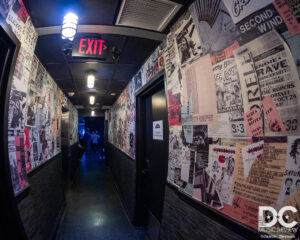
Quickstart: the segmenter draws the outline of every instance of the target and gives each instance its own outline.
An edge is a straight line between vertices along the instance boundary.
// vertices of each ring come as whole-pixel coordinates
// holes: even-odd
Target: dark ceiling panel
[[[110,64],[93,62],[93,63],[87,62],[89,63],[70,63],[69,65],[74,78],[78,79],[82,79],[86,84],[86,80],[89,73],[94,73],[97,81],[97,79],[111,79],[115,70],[115,64]]]
[[[119,63],[122,64],[135,64],[141,66],[147,58],[154,50],[159,44],[159,42],[151,40],[138,38],[130,37],[128,37],[125,45],[119,58]]]
[[[64,91],[65,90],[70,90],[70,91],[74,89],[75,88],[74,83],[72,79],[63,79],[65,80],[56,81],[56,82],[60,88]]]
[[[35,27],[41,27],[54,26],[61,25],[64,15],[68,12],[72,12],[76,13],[79,17],[79,24],[84,25],[113,25],[116,13],[118,10],[119,4],[119,0],[53,0],[27,0],[30,14],[32,18],[33,23]]]
[[[35,51],[35,53],[43,64],[50,63],[63,63],[64,61],[63,48],[61,39],[61,35],[57,34],[53,34],[55,35],[49,35],[39,36],[38,39]]]
[[[52,77],[58,81],[66,79],[72,79],[72,77],[68,70],[67,69],[67,65],[64,63],[53,63],[49,64],[44,64],[44,66]]]
[[[113,81],[124,81],[129,82],[133,76],[138,70],[137,65],[123,64],[118,64],[116,68],[116,69],[115,73],[113,77]]]
[[[117,90],[121,91],[119,90],[122,90],[127,86],[128,82],[126,81],[111,81],[109,87],[109,89],[112,91]]]

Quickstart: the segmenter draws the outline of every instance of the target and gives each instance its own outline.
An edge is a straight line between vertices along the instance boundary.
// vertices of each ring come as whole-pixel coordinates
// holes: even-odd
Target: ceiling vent
[[[116,25],[126,26],[144,29],[162,32],[166,27],[175,15],[178,12],[182,5],[168,0],[123,0],[118,16],[116,23]]]

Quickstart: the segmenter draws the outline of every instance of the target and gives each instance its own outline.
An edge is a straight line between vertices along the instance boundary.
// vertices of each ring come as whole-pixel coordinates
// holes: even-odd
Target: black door
[[[164,196],[168,164],[168,115],[166,97],[163,76],[154,85],[149,87],[144,93],[139,96],[137,100],[138,108],[137,118],[138,130],[138,142],[137,146],[138,150],[138,166],[140,164],[141,178],[140,186],[142,198],[141,199],[146,215],[146,224],[148,229],[147,231],[151,239],[156,239],[158,236],[159,226],[161,221],[163,208]]]

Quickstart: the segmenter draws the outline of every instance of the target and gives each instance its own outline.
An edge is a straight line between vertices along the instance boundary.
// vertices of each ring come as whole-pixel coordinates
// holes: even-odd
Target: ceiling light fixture
[[[93,75],[89,75],[87,79],[87,87],[90,89],[94,88],[95,80],[95,76]]]
[[[91,112],[91,116],[95,116],[95,111],[93,109]]]
[[[114,96],[117,94],[113,92],[109,95]]]
[[[95,102],[95,96],[90,96],[90,103],[92,106]]]
[[[68,13],[68,14],[64,16],[61,32],[62,36],[62,39],[67,39],[71,41],[73,41],[76,33],[77,31],[78,20],[78,16],[76,14],[72,13]]]

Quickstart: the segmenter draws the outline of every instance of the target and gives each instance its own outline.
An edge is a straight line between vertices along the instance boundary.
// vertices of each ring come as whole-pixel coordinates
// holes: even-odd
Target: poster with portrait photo
[[[12,89],[11,92],[9,104],[8,119],[8,129],[11,130],[24,130],[25,111],[26,101],[26,93],[22,92]]]
[[[222,201],[223,202],[232,205],[234,195],[230,193],[232,183],[234,168],[235,160],[235,147],[231,147],[211,144],[209,147],[209,158],[208,165],[206,171],[213,180],[216,185],[216,188]]]
[[[168,171],[168,175],[167,180],[173,184],[177,186],[182,187],[183,186],[183,182],[181,180],[181,161],[184,156],[185,152],[185,149],[183,145],[182,138],[182,127],[180,126],[170,126],[169,135],[169,152]]]
[[[208,1],[202,0],[197,0],[190,6],[190,11],[196,27],[197,32],[201,41],[202,56],[208,53],[212,53],[220,51],[226,48],[231,45],[238,40],[240,34],[237,27],[233,22],[225,6],[221,0],[212,0]]]
[[[140,88],[142,87],[142,74],[140,70],[134,77],[135,85],[135,91],[136,91]]]
[[[181,91],[182,87],[180,67],[180,64],[178,50],[175,39],[174,32],[171,31],[167,36],[167,45],[166,50],[164,55],[165,57],[165,69],[167,82],[167,86],[168,90],[172,90],[174,93],[178,93]]]
[[[16,194],[21,191],[19,176],[18,171],[16,155],[15,138],[16,137],[10,136],[12,137],[8,137],[8,150],[10,165],[11,176],[13,189],[14,189],[14,193]]]
[[[35,118],[36,120],[36,104],[35,99],[36,93],[30,88],[27,96],[27,105],[26,118],[25,125],[28,126],[35,127],[36,125]]]
[[[283,203],[295,193],[300,187],[300,136],[288,136],[287,145],[287,151],[286,158],[285,169],[280,192],[276,205],[277,211],[281,207]]]
[[[198,36],[196,28],[190,13],[191,12],[187,11],[186,12],[181,18],[175,25],[173,28],[174,34],[179,55],[179,56],[181,67],[183,67],[197,59],[204,54],[202,49],[200,40]]]
[[[169,114],[169,122],[170,126],[181,125],[182,125],[181,120],[181,106],[180,97],[180,93],[173,94],[172,91],[168,91],[168,96]]]

